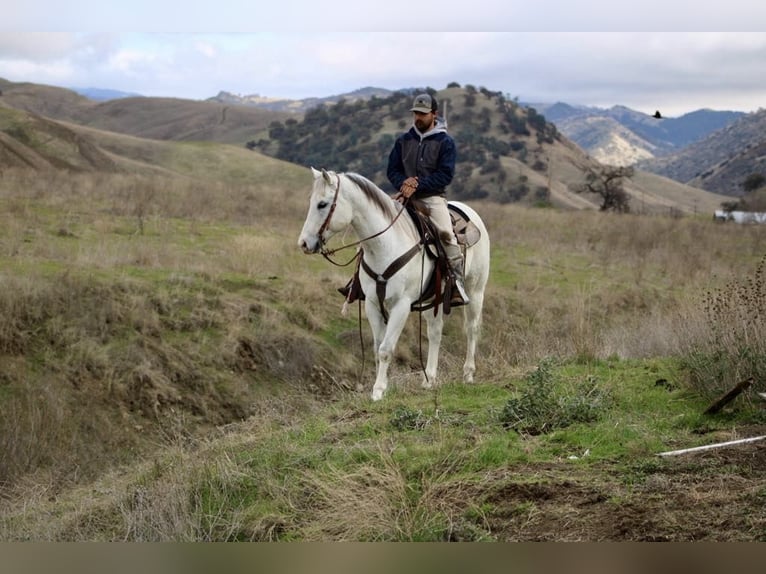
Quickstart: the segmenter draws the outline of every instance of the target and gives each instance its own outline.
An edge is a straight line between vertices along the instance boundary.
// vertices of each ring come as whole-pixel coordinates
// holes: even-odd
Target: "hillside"
[[[249,151],[244,147],[208,142],[180,142],[146,139],[50,119],[9,107],[0,100],[0,170],[10,168],[26,168],[53,173],[60,171],[87,174],[115,174],[164,177],[184,181],[202,182],[206,181],[245,184],[265,177],[289,181],[302,180],[305,173],[300,167]]]
[[[488,199],[502,203],[517,202],[533,205],[550,204],[561,208],[594,209],[600,205],[595,196],[578,194],[572,190],[585,180],[587,172],[600,168],[601,164],[560,133],[555,126],[534,110],[507,100],[499,93],[453,85],[442,90],[434,91],[446,112],[449,128],[458,143],[457,175],[450,188],[454,198],[470,200]],[[391,96],[309,110],[301,119],[272,125],[269,139],[252,143],[257,149],[290,162],[318,166],[328,166],[335,169],[357,171],[368,176],[385,189],[392,191],[384,173],[385,161],[395,137],[410,126],[410,94],[396,93]],[[664,178],[639,176],[624,184],[635,208],[648,213],[665,213],[673,206],[683,213],[713,212],[724,198],[689,187],[682,194],[678,193],[679,185]]]
[[[742,112],[705,110],[698,110],[676,118],[666,117],[659,119],[623,106],[614,106],[608,109],[584,106],[573,106],[560,102],[553,104],[527,104],[535,108],[558,127],[560,131],[601,162],[613,165],[630,165],[642,160],[665,156],[703,139],[713,132],[730,124],[744,114]]]
[[[313,97],[296,100],[296,99],[274,98],[256,94],[246,95],[239,95],[224,91],[213,97],[207,99],[206,101],[230,105],[251,106],[274,111],[297,113],[304,113],[316,107],[336,104],[341,100],[348,102],[354,102],[360,100],[367,100],[373,97],[384,98],[390,96],[393,92],[384,88],[364,87],[348,93],[324,97]]]
[[[661,158],[640,162],[637,167],[701,188],[724,195],[737,197],[743,194],[742,183],[748,175],[755,173],[766,174],[766,108],[756,112],[744,115],[731,124],[711,134],[704,139],[676,153]]]
[[[720,333],[734,334],[729,311],[744,312],[728,285],[735,278],[745,287],[762,276],[764,227],[719,225],[707,218],[648,217],[479,203],[493,246],[475,385],[459,383],[465,347],[459,311],[445,324],[439,388],[420,388],[425,335],[412,315],[396,350],[389,396],[374,404],[369,398],[374,375],[370,331],[354,310],[344,317],[336,290],[351,272],[300,252],[295,242],[306,210],[308,170],[263,157],[276,171],[243,173],[245,184],[231,185],[231,171],[258,168],[247,149],[215,144],[155,142],[184,157],[161,157],[167,168],[197,164],[196,178],[131,176],[58,170],[4,170],[0,179],[0,541],[84,541],[648,541],[756,541],[762,539],[766,517],[762,494],[766,473],[763,443],[666,460],[658,452],[764,434],[764,418],[755,393],[740,398],[721,417],[701,414],[712,398],[736,382],[750,360],[763,362],[763,315],[744,334],[761,344],[748,354],[722,351]],[[681,358],[689,357],[717,383],[705,393]],[[713,292],[730,305],[713,320],[702,296]],[[115,145],[142,145],[135,137],[112,135]]]
[[[127,97],[100,102],[94,101],[67,89],[26,83],[13,83],[0,79],[1,101],[11,107],[56,120],[61,120],[95,128],[152,139],[183,141],[210,141],[243,145],[248,139],[263,137],[272,121],[294,117],[295,114],[252,107],[170,98]]]
[[[420,388],[426,335],[417,314],[409,319],[392,359],[390,393],[380,402],[369,401],[375,367],[362,306],[344,315],[338,292],[352,271],[301,252],[296,243],[308,206],[309,170],[236,144],[148,139],[51,118],[0,102],[0,540],[5,542],[440,541],[760,541],[766,528],[764,442],[672,459],[657,453],[765,434],[760,381],[716,416],[702,412],[746,373],[764,373],[766,318],[760,310],[765,226],[718,225],[708,217],[642,217],[642,201],[660,213],[696,212],[709,194],[643,171],[630,180],[634,214],[598,213],[588,199],[569,190],[594,160],[531,113],[513,106],[494,117],[497,101],[483,94],[473,102],[490,150],[506,141],[500,118],[520,132],[511,154],[483,157],[547,190],[562,209],[542,209],[484,198],[470,200],[486,223],[493,247],[474,385],[460,383],[465,346],[461,312],[453,312],[445,324],[438,385],[431,390]],[[448,107],[454,126],[474,126],[459,90]],[[399,129],[400,114],[371,114],[360,107],[361,117],[383,117],[391,133]],[[501,172],[477,168],[467,189]],[[479,152],[465,131],[467,159]],[[336,139],[352,134],[345,123]]]
[[[362,173],[386,189],[388,184],[382,172],[394,137],[410,125],[409,94],[397,92],[384,98],[365,92],[354,100],[341,99],[331,106],[314,107],[304,115],[263,109],[258,107],[162,98],[125,98],[97,103],[65,89],[5,82],[0,100],[6,115],[23,111],[26,119],[14,119],[3,130],[4,161],[10,164],[57,165],[74,169],[119,170],[124,160],[144,162],[143,170],[152,165],[156,143],[135,143],[121,148],[119,134],[140,138],[140,142],[180,141],[225,143],[253,150],[249,158],[259,163],[265,154],[306,168],[311,165]],[[450,189],[455,198],[558,206],[570,209],[598,209],[600,198],[571,191],[601,164],[560,133],[555,126],[534,110],[506,100],[500,93],[453,86],[437,92],[447,110],[449,126],[459,145],[458,174]],[[683,195],[675,192],[676,184],[663,178],[636,177],[624,185],[636,209],[642,212],[667,212],[671,203],[680,213],[711,212],[719,207],[723,199],[689,186]],[[70,146],[59,158],[51,147],[54,133],[67,133],[64,140],[77,141],[92,160],[70,157],[77,149]],[[13,126],[23,124],[27,130],[41,130],[40,137],[20,136]],[[92,145],[106,155],[96,159]]]

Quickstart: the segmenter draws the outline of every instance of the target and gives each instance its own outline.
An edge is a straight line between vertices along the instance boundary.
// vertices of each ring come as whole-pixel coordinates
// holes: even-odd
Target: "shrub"
[[[523,433],[534,435],[542,434],[580,422],[590,422],[598,420],[608,398],[607,393],[598,387],[596,379],[589,377],[569,388],[555,380],[553,370],[556,362],[549,358],[540,362],[537,368],[525,378],[525,386],[519,395],[508,400],[500,415],[501,423],[507,428]]]
[[[758,264],[752,276],[736,277],[719,289],[708,292],[703,299],[705,324],[698,339],[682,359],[682,365],[687,373],[689,382],[695,391],[708,398],[713,398],[730,389],[739,382],[751,376],[760,382],[766,378],[766,285],[766,255]]]

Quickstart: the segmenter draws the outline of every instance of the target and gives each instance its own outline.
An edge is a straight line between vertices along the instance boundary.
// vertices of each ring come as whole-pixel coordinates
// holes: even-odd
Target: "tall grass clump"
[[[599,387],[597,379],[590,377],[567,386],[557,379],[554,373],[555,361],[549,357],[540,362],[536,369],[527,375],[524,386],[518,394],[508,400],[500,414],[500,421],[505,427],[521,433],[536,435],[545,433],[577,423],[586,423],[598,420],[605,409],[609,399],[607,392]]]
[[[682,364],[688,374],[688,381],[694,389],[705,397],[712,398],[730,389],[739,382],[752,377],[758,385],[763,385],[766,378],[766,282],[766,256],[763,256],[751,275],[735,277],[719,288],[708,290],[703,299],[704,321],[696,340],[692,342],[682,358]]]

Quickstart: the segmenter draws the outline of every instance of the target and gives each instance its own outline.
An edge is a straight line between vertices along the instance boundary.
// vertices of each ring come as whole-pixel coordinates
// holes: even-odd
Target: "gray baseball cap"
[[[413,103],[413,107],[409,110],[412,112],[429,113],[434,112],[438,109],[438,105],[436,99],[427,93],[416,95]]]

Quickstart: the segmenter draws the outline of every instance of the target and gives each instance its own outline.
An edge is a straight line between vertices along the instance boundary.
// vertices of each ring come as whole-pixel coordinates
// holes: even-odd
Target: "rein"
[[[393,219],[384,229],[358,241],[330,250],[325,248],[323,236],[329,225],[332,216],[336,208],[340,188],[341,174],[337,174],[337,182],[332,203],[327,217],[318,230],[318,236],[321,247],[320,252],[325,259],[334,265],[344,267],[349,265],[361,256],[361,250],[357,254],[345,263],[339,263],[330,258],[331,256],[343,250],[360,245],[366,241],[372,239],[381,235],[391,228],[405,210],[409,198],[406,198],[401,208]]]

